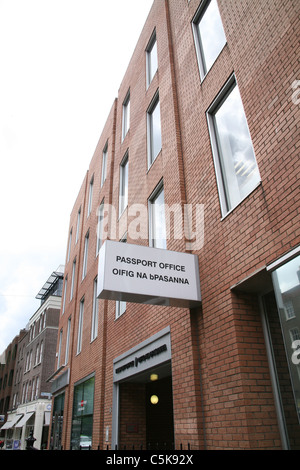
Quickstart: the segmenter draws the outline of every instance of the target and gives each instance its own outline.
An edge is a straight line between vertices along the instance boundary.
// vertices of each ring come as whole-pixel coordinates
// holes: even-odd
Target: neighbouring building
[[[153,448],[230,449],[300,449],[300,321],[299,128],[300,106],[299,45],[299,1],[155,0],[139,38],[71,212],[55,370],[50,379],[53,396],[51,428],[49,446],[55,449],[102,448]],[[197,265],[191,276],[187,274],[187,258]],[[184,293],[195,279],[195,286],[183,303]]]
[[[31,317],[26,327],[14,341],[14,367],[10,383],[10,392],[7,396],[7,403],[4,410],[7,414],[7,420],[0,429],[1,439],[5,439],[5,449],[17,450],[26,448],[26,441],[32,430],[35,440],[34,446],[38,449],[43,449],[47,447],[51,410],[51,388],[48,379],[54,370],[59,317],[61,302],[64,266],[60,266],[57,270],[52,273],[35,298],[41,299],[41,304],[37,311]]]

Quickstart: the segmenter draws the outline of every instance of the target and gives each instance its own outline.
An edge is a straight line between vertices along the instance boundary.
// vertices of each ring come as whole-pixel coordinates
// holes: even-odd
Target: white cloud
[[[152,0],[116,0],[110,3],[99,0],[15,0],[0,0],[0,163],[0,209],[1,213],[0,256],[0,353],[26,323],[38,305],[34,297],[52,272],[60,265],[64,263],[70,212],[119,87],[151,6]]]

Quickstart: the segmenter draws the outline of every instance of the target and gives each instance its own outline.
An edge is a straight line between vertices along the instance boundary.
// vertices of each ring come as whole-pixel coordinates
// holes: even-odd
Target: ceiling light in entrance
[[[154,405],[156,405],[158,403],[159,399],[157,395],[152,395],[150,399],[151,403]]]
[[[150,376],[150,380],[153,381],[159,380],[158,379],[158,375],[154,373],[153,372]]]

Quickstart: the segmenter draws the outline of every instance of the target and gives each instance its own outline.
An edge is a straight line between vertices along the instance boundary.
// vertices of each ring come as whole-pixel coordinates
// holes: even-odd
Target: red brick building
[[[64,282],[63,302],[59,329],[62,333],[56,374],[52,377],[53,411],[51,446],[57,448],[129,446],[169,448],[190,445],[192,449],[299,449],[300,383],[298,348],[300,342],[299,279],[300,253],[299,206],[299,113],[300,109],[299,44],[299,2],[274,0],[243,2],[232,0],[155,0],[138,41],[71,213]],[[122,294],[109,300],[97,297],[99,251],[106,238],[131,244],[197,255],[202,303],[194,308],[160,305],[124,301]],[[124,291],[130,270],[120,275],[120,292]],[[152,396],[158,397],[157,405],[150,402]]]

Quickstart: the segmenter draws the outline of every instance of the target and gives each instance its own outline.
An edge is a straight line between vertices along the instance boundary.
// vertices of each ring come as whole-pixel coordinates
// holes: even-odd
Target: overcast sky
[[[154,0],[0,0],[0,189],[1,219],[0,242],[0,355],[39,307],[40,303],[35,297],[51,273],[65,262],[65,257],[70,213],[119,87],[152,4]]]

